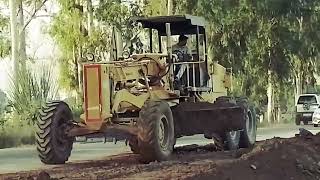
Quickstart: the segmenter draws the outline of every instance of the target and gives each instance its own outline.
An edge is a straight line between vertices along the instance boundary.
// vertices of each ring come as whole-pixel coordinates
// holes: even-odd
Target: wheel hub
[[[253,122],[252,118],[251,111],[248,111],[247,115],[246,124],[246,130],[249,135],[251,135],[253,132]]]
[[[162,121],[160,121],[159,130],[159,141],[161,145],[162,146],[163,146],[164,140],[164,125]]]
[[[163,116],[160,120],[159,125],[158,136],[160,147],[163,149],[167,149],[168,139],[168,134],[167,123],[166,125],[167,119],[164,117]]]
[[[230,132],[229,133],[231,138],[234,139],[235,139],[237,135],[237,131],[232,131]]]

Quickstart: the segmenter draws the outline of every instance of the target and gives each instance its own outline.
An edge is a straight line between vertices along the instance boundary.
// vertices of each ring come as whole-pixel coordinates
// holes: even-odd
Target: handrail
[[[188,62],[179,62],[173,63],[174,65],[185,64],[198,64],[205,63],[205,61],[192,61]]]
[[[123,64],[121,63],[126,64],[136,63],[141,64],[145,64],[150,62],[150,60],[137,60],[139,61],[135,60],[127,60],[123,61],[117,61],[101,62],[84,62],[80,63],[83,65],[90,64]]]

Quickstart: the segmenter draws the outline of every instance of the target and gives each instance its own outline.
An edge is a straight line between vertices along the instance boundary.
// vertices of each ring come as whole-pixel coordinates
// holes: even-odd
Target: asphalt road
[[[13,148],[4,149],[0,149],[0,173],[6,173],[11,172],[24,171],[41,168],[52,168],[55,166],[48,166],[41,163],[37,156],[36,149],[32,146],[27,147]],[[74,148],[71,156],[69,160],[73,162],[78,161],[83,161],[87,160],[100,159],[104,157],[124,153],[130,152],[129,147],[124,144],[124,142],[119,142],[115,144],[111,142],[103,143],[104,142],[86,143],[80,143],[78,142],[74,144]],[[310,125],[306,126],[284,125],[272,127],[264,128],[258,128],[257,141],[268,139],[275,137],[287,138],[292,137],[300,131],[297,130],[301,127],[311,131],[312,133],[316,133],[320,132],[320,128],[315,128]],[[196,136],[184,137],[177,140],[177,144],[178,146],[190,144],[206,144],[211,142],[210,140],[206,139],[201,135]]]

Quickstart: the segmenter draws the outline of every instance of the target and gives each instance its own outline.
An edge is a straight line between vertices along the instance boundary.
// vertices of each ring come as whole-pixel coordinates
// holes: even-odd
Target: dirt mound
[[[0,179],[37,179],[40,173],[44,174],[48,173],[52,179],[149,179],[206,179],[229,180],[275,180],[279,179],[284,180],[320,180],[320,135],[305,135],[294,138],[286,139],[275,138],[258,143],[253,149],[241,149],[237,151],[221,152],[217,152],[214,146],[210,144],[205,146],[192,145],[176,148],[172,160],[164,162],[155,162],[148,164],[142,164],[138,163],[138,156],[133,154],[125,154],[109,157],[105,159],[97,161],[88,161],[76,163],[70,163],[60,166],[56,166],[51,169],[24,172],[0,175]]]
[[[284,139],[276,138],[259,143],[252,151],[229,163],[223,163],[210,172],[205,174],[194,176],[194,178],[201,179],[210,179],[233,180],[239,179],[254,180],[274,180],[278,179],[285,180],[320,180],[320,156],[319,152],[320,148],[320,135],[307,137],[298,137],[290,139]]]

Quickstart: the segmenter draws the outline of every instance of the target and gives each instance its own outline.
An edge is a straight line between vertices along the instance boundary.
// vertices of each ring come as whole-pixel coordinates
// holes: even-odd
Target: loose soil
[[[138,160],[139,156],[134,154],[124,154],[108,157],[102,160],[94,161],[85,161],[74,163],[68,163],[64,165],[54,166],[50,169],[30,171],[0,175],[0,179],[29,179],[27,180],[38,179],[44,180],[51,179],[60,179],[64,180],[75,179],[79,180],[118,179],[199,179],[222,180],[320,180],[320,134],[315,135],[301,135],[288,139],[275,138],[256,143],[255,147],[248,149],[240,149],[236,151],[221,152],[217,152],[215,146],[211,144],[204,146],[191,145],[176,148],[170,161],[162,162],[155,162],[147,164],[141,164]]]

